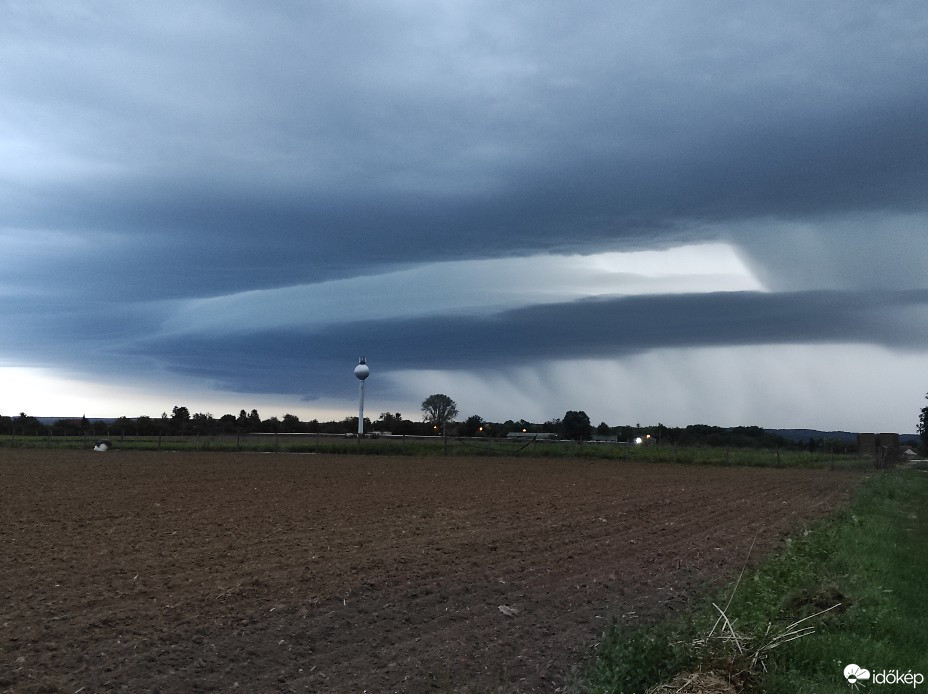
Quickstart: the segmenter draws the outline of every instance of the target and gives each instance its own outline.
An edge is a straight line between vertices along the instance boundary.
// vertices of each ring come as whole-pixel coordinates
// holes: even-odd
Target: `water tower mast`
[[[354,374],[360,382],[359,413],[358,424],[358,436],[359,440],[363,437],[364,417],[364,385],[365,379],[370,375],[370,370],[366,363],[366,359],[362,356],[354,370]]]

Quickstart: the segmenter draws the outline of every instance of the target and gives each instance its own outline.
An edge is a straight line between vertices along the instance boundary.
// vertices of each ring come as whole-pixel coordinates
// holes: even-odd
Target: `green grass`
[[[0,436],[0,447],[68,449],[91,448],[97,438],[109,438],[118,448],[126,450],[223,451],[274,451],[300,453],[433,456],[497,456],[601,459],[638,462],[667,462],[696,465],[864,469],[872,467],[871,459],[852,454],[810,453],[804,449],[788,450],[712,447],[634,446],[628,449],[622,444],[560,441],[556,442],[542,441],[529,443],[522,441],[464,439],[448,438],[447,443],[438,438],[402,438],[354,440],[333,436],[323,436],[318,439],[312,435],[296,437],[282,435],[277,439],[272,435],[256,436],[214,435],[198,437],[194,435],[180,436],[130,436],[123,438],[116,434],[108,436]]]
[[[733,587],[698,602],[684,618],[628,632],[615,623],[605,636],[593,660],[573,685],[574,692],[639,692],[672,678],[677,673],[713,670],[748,690],[775,694],[823,694],[851,691],[842,673],[845,666],[853,662],[875,674],[885,671],[916,672],[928,679],[928,579],[928,474],[915,470],[900,470],[876,475],[862,484],[849,506],[788,541],[783,550],[743,577],[726,612],[747,645],[756,647],[777,630],[835,604],[842,606],[800,624],[814,627],[815,632],[771,649],[765,661],[767,673],[717,639],[701,646],[718,616],[712,602],[724,607]],[[869,686],[906,686],[865,683]]]
[[[529,445],[521,454],[539,457],[578,457],[651,462],[668,462],[693,465],[820,468],[845,469],[864,469],[873,467],[873,462],[870,458],[854,454],[811,453],[804,449],[731,448],[702,446],[686,447],[661,446],[641,447],[633,446],[627,450],[624,444],[576,443],[566,443]]]

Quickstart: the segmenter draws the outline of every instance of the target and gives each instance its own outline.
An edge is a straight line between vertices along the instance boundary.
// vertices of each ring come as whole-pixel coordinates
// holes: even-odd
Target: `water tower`
[[[359,415],[358,428],[358,439],[363,438],[364,414],[364,381],[370,374],[370,370],[366,363],[366,359],[362,356],[354,370],[354,374],[360,382]]]

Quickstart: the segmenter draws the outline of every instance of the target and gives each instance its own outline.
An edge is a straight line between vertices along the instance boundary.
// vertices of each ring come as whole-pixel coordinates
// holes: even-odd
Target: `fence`
[[[604,442],[537,439],[528,441],[485,437],[456,437],[400,435],[358,439],[356,435],[271,433],[253,434],[111,436],[107,438],[119,450],[223,451],[373,455],[454,456],[592,458],[634,462],[656,462],[724,466],[809,467],[839,469],[861,469],[873,466],[873,459],[865,455],[836,453],[832,451],[811,452],[806,449],[755,449],[724,447],[639,446],[625,441]],[[92,449],[97,438],[86,435],[71,436],[50,434],[37,436],[11,434],[0,438],[0,447],[22,447],[56,449]]]

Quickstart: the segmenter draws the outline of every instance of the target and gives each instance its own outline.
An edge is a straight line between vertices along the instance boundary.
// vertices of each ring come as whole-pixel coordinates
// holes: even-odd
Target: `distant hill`
[[[60,417],[36,417],[37,420],[44,425],[49,426],[60,420],[80,420],[82,416],[64,416]],[[116,418],[101,418],[87,417],[87,421],[91,423],[96,422],[104,422],[110,424],[116,421]]]
[[[823,438],[830,440],[835,440],[852,443],[856,443],[857,432],[835,431],[824,431],[805,429],[764,429],[768,433],[775,434],[792,441],[803,442],[808,442],[809,438],[819,440]],[[900,441],[919,440],[919,434],[900,434]]]

